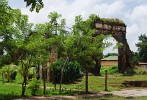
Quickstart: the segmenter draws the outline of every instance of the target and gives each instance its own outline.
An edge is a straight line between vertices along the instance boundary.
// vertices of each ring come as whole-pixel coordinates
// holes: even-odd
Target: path
[[[143,88],[145,89],[135,89],[125,90],[127,89],[119,91],[115,91],[111,92],[113,95],[124,96],[124,97],[137,96],[147,96],[147,88]]]
[[[34,96],[29,98],[25,98],[17,99],[15,100],[59,100],[70,99],[68,100],[77,98],[92,97],[96,97],[103,96],[105,94],[113,94],[114,95],[127,97],[134,96],[132,97],[139,96],[147,96],[147,88],[143,88],[145,89],[126,89],[119,91],[105,92],[101,92],[93,94],[86,94],[74,96]]]

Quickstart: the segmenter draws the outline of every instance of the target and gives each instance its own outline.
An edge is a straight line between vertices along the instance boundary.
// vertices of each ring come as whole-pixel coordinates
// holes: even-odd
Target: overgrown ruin
[[[94,23],[95,25],[96,33],[92,36],[97,36],[101,34],[107,35],[111,34],[112,36],[117,42],[122,44],[122,46],[119,46],[118,49],[118,71],[121,73],[125,73],[125,72],[127,68],[131,68],[132,66],[130,62],[131,62],[131,51],[127,42],[126,35],[126,26],[124,22],[118,19],[113,19],[97,18]],[[100,64],[99,66],[101,66]]]

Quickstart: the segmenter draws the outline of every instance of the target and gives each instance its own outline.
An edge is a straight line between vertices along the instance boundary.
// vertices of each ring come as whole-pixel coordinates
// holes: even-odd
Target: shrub
[[[59,83],[60,82],[61,72],[61,68],[64,67],[63,74],[64,72],[63,79],[63,83],[71,83],[75,81],[81,77],[82,77],[83,73],[82,68],[78,62],[74,61],[67,62],[66,65],[65,63],[63,67],[63,63],[65,62],[61,61],[58,61],[52,65],[53,69],[53,71],[56,83]]]
[[[147,75],[147,70],[142,67],[136,67],[134,68],[135,74],[140,75]]]
[[[28,87],[31,91],[31,93],[33,96],[36,95],[37,91],[38,92],[40,88],[41,81],[36,79],[37,78],[31,78],[33,79],[29,82]]]
[[[2,74],[3,72],[4,78],[6,78],[8,82],[13,81],[11,80],[15,80],[17,72],[16,73],[17,66],[12,64],[8,64],[10,65],[6,65],[2,67],[1,72]]]
[[[114,75],[119,73],[118,70],[118,66],[108,66],[110,67],[106,66],[102,66],[101,69],[101,74],[104,75],[105,74],[105,70],[107,70],[109,75]]]

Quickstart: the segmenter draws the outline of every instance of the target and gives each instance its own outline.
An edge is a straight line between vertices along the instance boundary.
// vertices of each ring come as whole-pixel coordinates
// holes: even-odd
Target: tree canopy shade
[[[43,9],[44,4],[43,4],[42,0],[24,0],[25,3],[26,1],[26,6],[31,6],[30,11],[33,11],[35,8],[36,12],[39,12],[42,7]]]
[[[140,61],[145,62],[147,62],[147,38],[146,34],[141,35],[139,37],[139,41],[141,41],[136,44],[136,45],[138,48],[139,53]]]

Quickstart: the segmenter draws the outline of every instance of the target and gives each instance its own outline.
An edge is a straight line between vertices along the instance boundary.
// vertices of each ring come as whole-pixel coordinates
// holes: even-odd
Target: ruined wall
[[[102,34],[107,35],[111,34],[114,39],[118,42],[123,44],[122,46],[118,47],[118,69],[120,73],[125,73],[125,72],[127,68],[131,68],[132,66],[130,62],[131,60],[131,51],[127,42],[126,35],[126,26],[123,22],[118,19],[105,19],[105,21],[103,20],[97,20],[95,21],[95,25],[96,33],[92,35],[94,36],[94,37],[99,35]]]

